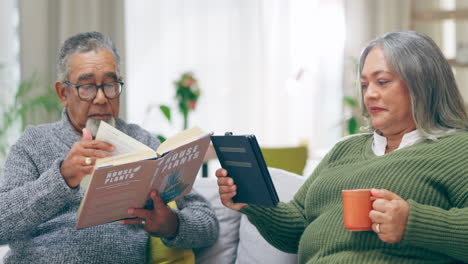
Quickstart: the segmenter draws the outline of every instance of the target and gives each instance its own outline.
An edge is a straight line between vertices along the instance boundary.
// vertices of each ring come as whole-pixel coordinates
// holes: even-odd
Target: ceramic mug
[[[371,189],[356,189],[352,190],[342,190],[343,209],[344,225],[348,230],[355,231],[364,231],[371,230],[372,223],[369,217],[369,214],[372,209],[371,193]]]

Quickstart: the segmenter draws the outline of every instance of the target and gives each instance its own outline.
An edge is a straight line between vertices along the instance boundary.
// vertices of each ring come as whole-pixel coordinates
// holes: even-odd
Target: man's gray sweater
[[[37,126],[29,126],[17,142],[11,149],[4,168],[4,176],[0,180],[0,244],[8,244],[10,249],[5,258],[6,263],[144,263],[146,259],[146,250],[148,235],[143,229],[133,226],[122,226],[115,222],[78,230],[74,228],[76,224],[76,213],[84,193],[82,188],[71,189],[66,183],[60,173],[60,166],[74,143],[80,140],[64,111],[61,121],[54,123]],[[170,240],[162,239],[167,246],[182,248],[196,248],[209,246],[216,241],[218,234],[218,224],[214,212],[206,200],[194,192],[176,201],[180,210],[175,210],[179,220],[178,236]],[[154,149],[160,144],[151,134],[136,125],[128,124],[119,119],[116,126],[120,130]]]

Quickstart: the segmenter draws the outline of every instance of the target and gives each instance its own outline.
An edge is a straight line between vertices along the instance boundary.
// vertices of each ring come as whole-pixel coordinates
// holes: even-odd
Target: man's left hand
[[[159,237],[172,238],[177,234],[179,221],[176,214],[164,203],[160,197],[159,193],[156,191],[152,191],[150,196],[153,201],[153,210],[140,209],[134,208],[128,208],[128,215],[138,217],[134,219],[121,220],[123,221],[119,222],[123,225],[136,225],[141,226],[149,233],[153,236]]]
[[[406,228],[409,212],[409,206],[406,201],[396,194],[384,189],[372,189],[371,192],[373,201],[373,209],[369,215],[372,222],[372,228],[381,240],[388,243],[395,243],[400,242],[403,237]]]

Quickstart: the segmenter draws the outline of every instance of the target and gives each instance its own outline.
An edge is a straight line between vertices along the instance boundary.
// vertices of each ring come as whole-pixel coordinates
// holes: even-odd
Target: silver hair
[[[413,31],[400,31],[388,33],[371,41],[363,51],[360,58],[358,79],[360,78],[366,58],[373,48],[378,48],[382,50],[387,63],[391,68],[403,81],[407,86],[409,90],[412,112],[417,128],[424,138],[433,140],[446,135],[455,130],[468,130],[468,115],[464,106],[464,101],[456,83],[451,67],[438,47],[432,39],[425,34]],[[364,105],[364,98],[360,88],[360,101],[363,116],[369,121],[369,114]],[[370,124],[368,128],[374,128]]]
[[[84,53],[92,51],[107,50],[111,52],[115,60],[116,64],[117,76],[121,77],[120,76],[120,55],[116,49],[114,44],[111,39],[98,32],[88,32],[77,34],[67,39],[63,44],[60,50],[57,62],[57,72],[58,80],[63,82],[68,80],[69,70],[69,60],[70,56],[76,53]]]

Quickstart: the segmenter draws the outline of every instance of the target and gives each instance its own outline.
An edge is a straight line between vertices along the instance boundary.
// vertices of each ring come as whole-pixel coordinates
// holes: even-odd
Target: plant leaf
[[[357,129],[358,131],[358,127],[357,120],[353,117],[351,117],[348,121],[348,132],[350,135],[355,134],[358,132]]]
[[[157,138],[160,142],[161,143],[165,141],[167,139],[165,137],[161,135],[158,135],[156,136]]]
[[[169,107],[165,105],[160,105],[159,107],[161,111],[168,121],[171,122],[171,111]]]
[[[343,99],[346,104],[352,107],[353,107],[357,106],[357,102],[356,99],[352,98],[348,96],[344,96]]]

